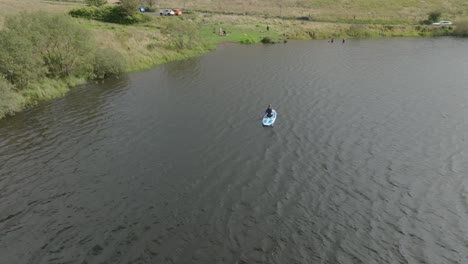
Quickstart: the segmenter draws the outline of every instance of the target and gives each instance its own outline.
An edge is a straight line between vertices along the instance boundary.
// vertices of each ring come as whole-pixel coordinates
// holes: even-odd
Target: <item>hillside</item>
[[[157,8],[184,8],[190,10],[231,14],[243,14],[285,18],[306,17],[319,21],[377,21],[403,23],[414,23],[426,19],[429,12],[434,11],[442,11],[442,19],[455,20],[468,19],[468,1],[464,0],[387,0],[383,1],[377,0],[246,0],[159,0],[155,2]],[[70,1],[16,0],[0,0],[0,26],[2,16],[24,10],[45,10],[53,12],[64,12],[80,5],[79,0]],[[109,3],[115,3],[119,0],[108,0]]]
[[[386,20],[419,21],[425,19],[428,13],[436,10],[442,12],[444,19],[455,20],[468,17],[468,1],[464,0],[387,0],[383,1],[379,0],[251,0],[247,1],[243,0],[194,0],[190,1],[182,0],[165,0],[156,2],[162,7],[184,7],[188,9],[202,10],[227,13],[249,14],[253,14],[288,17],[309,16],[316,20],[349,20],[353,19],[362,20]]]

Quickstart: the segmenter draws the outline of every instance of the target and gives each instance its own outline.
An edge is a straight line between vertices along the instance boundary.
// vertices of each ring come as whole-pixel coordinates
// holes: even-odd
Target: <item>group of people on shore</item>
[[[220,27],[219,32],[219,36],[227,36],[227,34],[226,30],[222,30]],[[334,43],[334,38],[330,38],[332,39],[328,40],[328,43]],[[266,29],[268,32],[270,29],[270,25],[267,24]],[[343,45],[345,43],[345,39],[343,38],[341,42],[342,42]],[[216,32],[214,28],[213,31],[214,34]]]
[[[328,39],[328,43],[334,43],[334,38],[333,38],[329,40]],[[342,39],[342,44],[346,43],[345,42],[345,39]]]

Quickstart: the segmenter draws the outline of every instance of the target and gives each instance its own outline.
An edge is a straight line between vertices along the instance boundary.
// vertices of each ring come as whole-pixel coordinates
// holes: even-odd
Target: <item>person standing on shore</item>
[[[345,39],[342,39],[342,44],[346,43],[345,42]]]

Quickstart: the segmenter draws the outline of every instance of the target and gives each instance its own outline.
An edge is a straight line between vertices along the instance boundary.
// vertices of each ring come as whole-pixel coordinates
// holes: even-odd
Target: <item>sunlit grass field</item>
[[[28,12],[33,11],[38,11],[40,10],[49,12],[60,13],[64,13],[74,8],[80,7],[84,5],[78,2],[67,2],[51,1],[29,0],[0,0],[0,30],[3,26],[3,22],[5,16],[14,14],[20,12],[24,11]]]
[[[205,0],[162,0],[157,2],[160,7],[184,7],[188,9],[212,11],[226,13],[251,14],[267,16],[286,17],[293,17],[308,16],[315,20],[338,21],[364,20],[399,21],[417,22],[426,18],[428,13],[436,10],[442,12],[442,18],[448,20],[454,20],[468,17],[468,1],[464,0],[356,0],[221,0],[217,1]]]
[[[427,14],[432,11],[442,11],[442,20],[457,20],[468,19],[468,0],[462,0],[346,0],[215,0],[157,0],[155,8],[182,8],[190,10],[231,14],[243,14],[267,17],[277,17],[286,18],[309,17],[313,20],[335,22],[369,22],[376,21],[380,23],[395,24],[415,23],[427,18]],[[5,15],[24,10],[46,10],[52,12],[65,12],[80,5],[80,0],[69,1],[63,0],[48,1],[40,0],[0,0],[0,18]],[[118,0],[108,0],[109,3],[114,3]]]

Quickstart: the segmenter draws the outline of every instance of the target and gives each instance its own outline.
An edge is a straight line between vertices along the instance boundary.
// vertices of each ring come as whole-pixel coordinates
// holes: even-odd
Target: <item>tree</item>
[[[440,11],[433,11],[429,13],[428,14],[428,21],[431,23],[439,21],[440,18],[442,14]]]
[[[131,15],[137,12],[140,4],[140,0],[121,0],[120,3],[122,10],[126,15]]]
[[[88,5],[92,6],[96,6],[98,7],[103,5],[107,3],[107,0],[85,0],[85,3]]]

